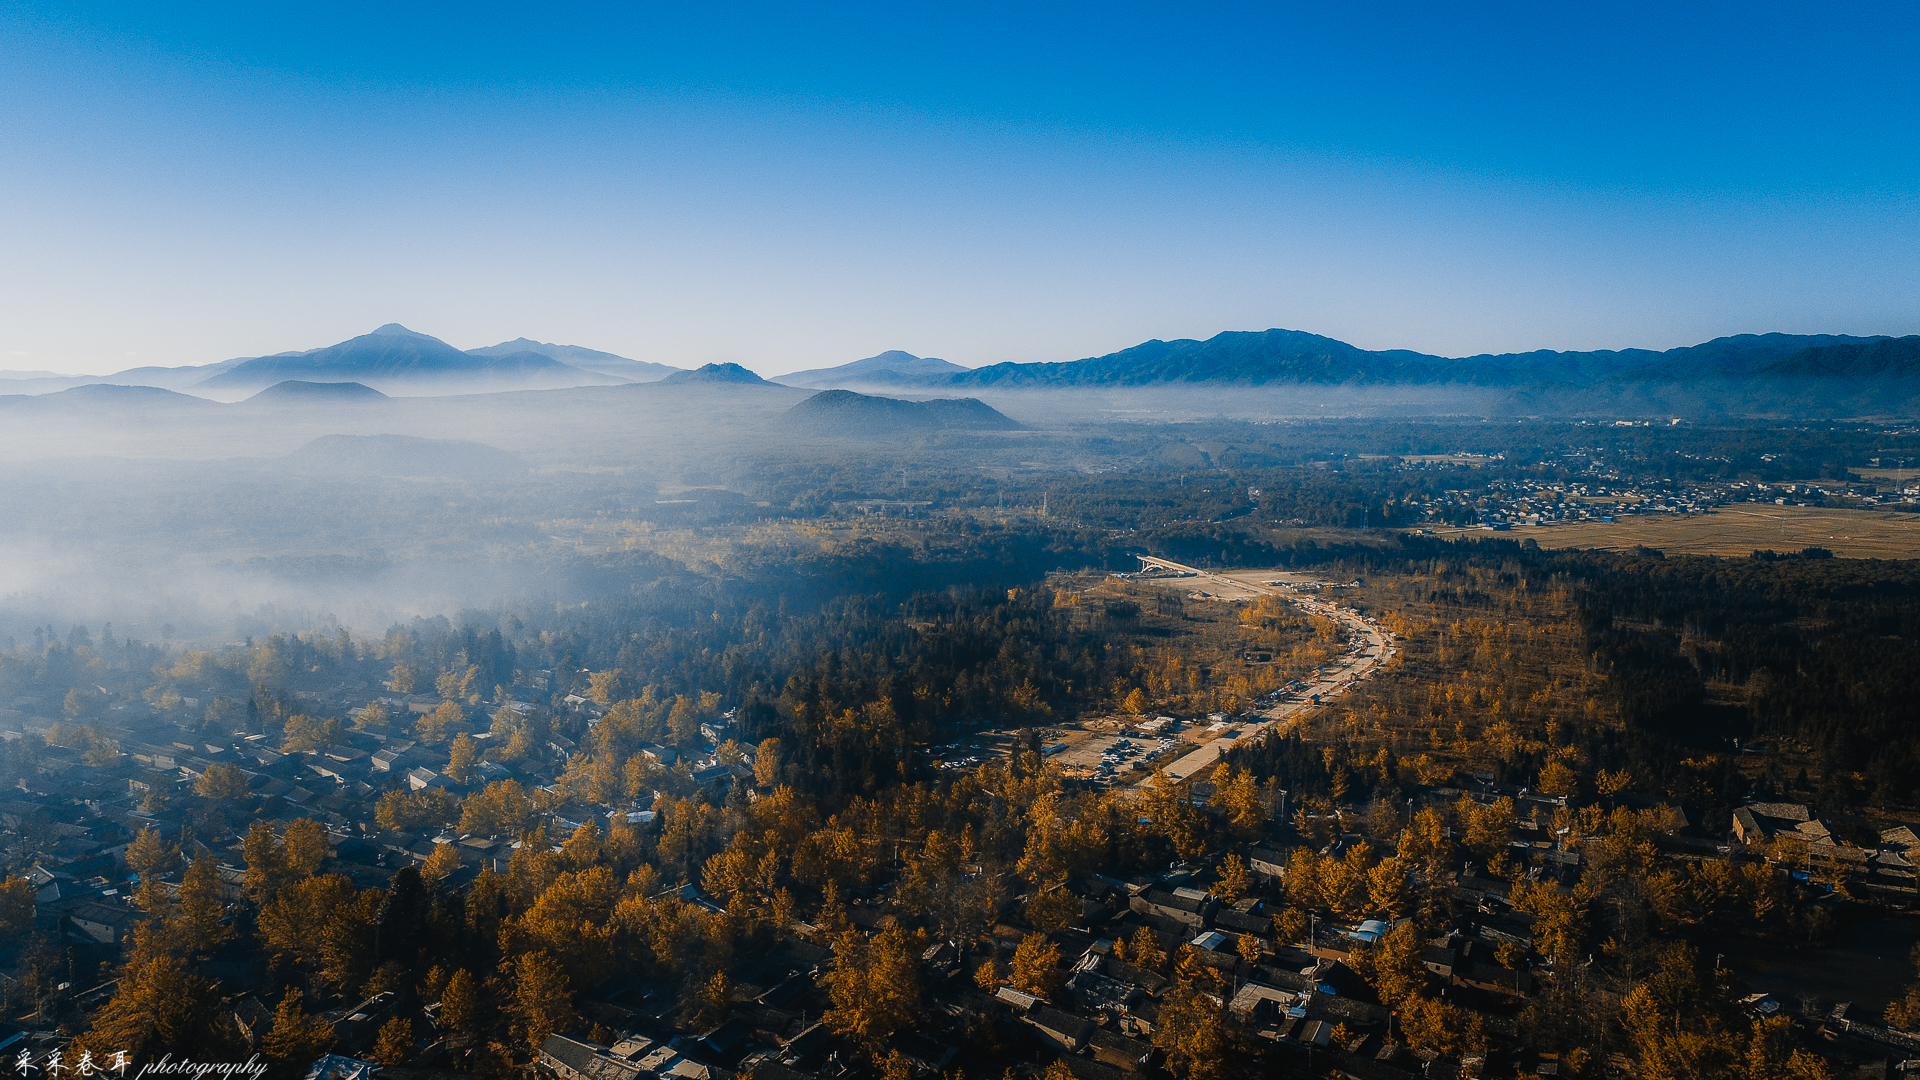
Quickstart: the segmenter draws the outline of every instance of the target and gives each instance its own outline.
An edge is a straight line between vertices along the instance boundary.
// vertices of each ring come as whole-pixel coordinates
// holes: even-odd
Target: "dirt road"
[[[1274,595],[1295,603],[1308,612],[1339,620],[1347,629],[1354,648],[1307,680],[1307,685],[1274,705],[1253,711],[1260,719],[1243,724],[1235,736],[1218,738],[1163,766],[1171,779],[1183,780],[1216,763],[1222,751],[1238,743],[1273,732],[1283,733],[1372,673],[1397,653],[1391,634],[1380,625],[1328,599],[1321,593],[1297,591],[1293,585],[1318,585],[1324,590],[1327,583],[1309,575],[1276,571],[1234,571],[1219,573],[1143,556],[1143,564],[1194,575],[1176,581],[1221,599],[1248,599]],[[1147,783],[1145,779],[1130,786],[1137,790]]]

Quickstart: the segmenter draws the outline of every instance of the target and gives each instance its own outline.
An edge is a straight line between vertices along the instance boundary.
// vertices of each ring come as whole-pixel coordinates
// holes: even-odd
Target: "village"
[[[1001,1056],[1062,1067],[1079,1080],[1127,1080],[1162,1068],[1166,1051],[1155,1040],[1176,964],[1204,972],[1241,1047],[1274,1076],[1375,1078],[1595,1074],[1528,1049],[1519,1018],[1584,958],[1553,955],[1515,891],[1572,894],[1593,851],[1609,842],[1597,807],[1576,815],[1560,797],[1469,776],[1420,788],[1404,807],[1294,806],[1270,784],[1261,794],[1262,831],[1151,875],[1101,867],[1061,882],[1074,911],[1049,930],[1035,925],[1017,878],[1002,882],[986,934],[928,941],[916,955],[924,1018],[888,1042],[913,1075],[946,1073],[987,1043]],[[144,830],[177,845],[188,862],[215,862],[227,901],[243,896],[243,837],[262,820],[281,836],[298,820],[320,823],[330,848],[324,867],[364,888],[385,888],[402,869],[432,869],[441,888],[457,889],[483,871],[507,874],[523,845],[546,843],[556,852],[585,825],[643,831],[656,826],[654,804],[690,794],[751,802],[773,793],[755,777],[755,748],[733,742],[729,715],[711,716],[689,752],[646,744],[660,788],[636,800],[583,804],[560,781],[577,746],[557,733],[506,763],[480,756],[449,762],[453,742],[487,743],[511,727],[432,694],[381,694],[368,701],[319,698],[306,707],[346,711],[358,721],[304,750],[255,734],[216,739],[186,723],[165,743],[133,702],[72,746],[72,726],[13,713],[8,752],[33,764],[0,809],[6,864],[33,886],[33,924],[66,949],[72,978],[30,995],[13,985],[1,1052],[53,1053],[70,1038],[57,1018],[101,1002],[115,987],[88,976],[109,971],[143,913],[134,906],[127,851]],[[775,946],[736,969],[722,1019],[688,1028],[675,991],[639,975],[615,975],[578,993],[590,1029],[552,1033],[539,1048],[539,1068],[561,1078],[841,1077],[860,1070],[825,1020],[834,936],[798,918],[775,931]],[[1735,809],[1725,833],[1710,832],[1671,808],[1648,833],[1663,862],[1759,867],[1815,907],[1844,892],[1895,911],[1912,905],[1920,838],[1900,827],[1870,845],[1849,843],[1806,804],[1755,801]],[[1298,917],[1308,874],[1373,845],[1405,855],[1423,814],[1460,833],[1496,828],[1416,874],[1428,918],[1445,932],[1420,938],[1417,959],[1432,992],[1485,1033],[1484,1046],[1446,1054],[1382,1000],[1368,960],[1405,920],[1406,900],[1329,901],[1348,918]],[[992,732],[935,752],[957,769],[1029,754],[1072,784],[1104,786],[1117,767],[1150,778],[1186,728],[1218,739],[1248,716],[1087,724],[1073,733]],[[1784,1015],[1839,1057],[1887,1066],[1920,1056],[1920,1039],[1829,1001],[1796,1009],[1793,986],[1740,983],[1736,994],[1755,1018]],[[505,782],[530,796],[526,830],[480,833],[445,827],[392,828],[381,821],[380,801],[395,791],[472,798]],[[360,1068],[397,995],[331,1004],[334,1069]],[[551,731],[592,729],[607,706],[532,683],[513,686],[495,715],[552,715]],[[873,936],[901,923],[888,880],[847,891],[851,927]],[[257,1045],[274,1015],[234,969],[228,1008],[236,1037]],[[1217,816],[1223,767],[1187,777],[1159,795]],[[463,1035],[421,1031],[419,1053],[391,1076],[423,1075],[465,1045]],[[692,880],[665,883],[682,901],[725,916],[729,903]]]

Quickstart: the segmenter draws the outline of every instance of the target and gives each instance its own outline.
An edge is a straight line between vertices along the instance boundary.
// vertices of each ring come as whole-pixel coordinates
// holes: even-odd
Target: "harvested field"
[[[1826,548],[1843,558],[1920,559],[1920,514],[1742,503],[1702,515],[1644,515],[1611,522],[1585,522],[1547,526],[1518,526],[1504,532],[1469,529],[1435,529],[1436,535],[1533,539],[1547,548],[1594,548],[1622,550],[1644,545],[1673,553],[1745,556],[1755,550],[1796,551],[1809,546]]]

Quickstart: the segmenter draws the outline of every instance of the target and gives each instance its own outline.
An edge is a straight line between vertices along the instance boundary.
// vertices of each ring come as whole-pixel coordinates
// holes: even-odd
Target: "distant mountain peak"
[[[383,325],[371,331],[371,335],[390,336],[403,336],[433,340],[440,340],[427,335],[413,331],[396,322]]]
[[[536,353],[579,369],[613,376],[629,382],[653,382],[682,369],[658,363],[634,360],[614,354],[574,345],[565,345],[539,341],[522,336],[496,345],[467,350],[473,356],[501,356],[517,353]]]
[[[910,384],[943,379],[965,372],[970,369],[938,358],[920,357],[902,350],[888,350],[877,355],[832,368],[804,370],[779,376],[777,381],[796,386],[830,385],[841,382]]]
[[[665,384],[706,383],[730,383],[756,385],[772,385],[755,373],[734,362],[709,363],[695,370],[677,372],[659,381]]]

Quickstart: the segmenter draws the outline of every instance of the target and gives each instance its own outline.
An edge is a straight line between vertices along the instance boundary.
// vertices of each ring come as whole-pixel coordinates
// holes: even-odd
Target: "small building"
[[[100,944],[118,946],[128,933],[143,917],[140,913],[123,906],[116,906],[87,901],[82,901],[71,906],[62,913],[62,927],[78,933]]]
[[[1075,1015],[1047,1006],[1041,1006],[1030,1010],[1022,1017],[1023,1021],[1035,1028],[1044,1040],[1058,1049],[1071,1053],[1080,1049],[1085,1043],[1095,1026],[1090,1018]]]
[[[371,1080],[379,1066],[370,1062],[334,1054],[327,1054],[313,1063],[305,1074],[304,1080]]]
[[[1796,803],[1751,803],[1734,810],[1732,832],[1741,843],[1753,844],[1780,833],[1800,834],[1804,825],[1820,825],[1808,806]],[[1819,826],[1819,834],[1829,833],[1824,826]]]
[[[425,767],[416,767],[408,770],[405,774],[410,790],[419,791],[431,788],[447,788],[452,786],[445,776]]]
[[[1204,928],[1218,904],[1206,891],[1185,887],[1170,890],[1151,889],[1130,899],[1130,907],[1141,914],[1166,918],[1196,929]]]
[[[642,1063],[613,1055],[610,1047],[550,1034],[542,1044],[535,1061],[535,1068],[543,1074],[566,1080],[639,1080],[648,1071]],[[668,1057],[678,1057],[669,1050]]]
[[[1034,995],[1021,991],[1009,986],[1001,986],[995,991],[994,998],[1023,1011],[1029,1011],[1039,1004],[1042,999]]]
[[[670,767],[678,761],[679,756],[678,751],[673,748],[650,743],[641,745],[636,749],[639,754],[660,765]]]
[[[1095,1060],[1128,1072],[1144,1071],[1149,1067],[1155,1049],[1150,1042],[1125,1035],[1108,1028],[1096,1027],[1088,1038]]]
[[[1228,1005],[1228,1011],[1236,1020],[1244,1023],[1269,1020],[1285,1012],[1300,996],[1297,992],[1250,981],[1241,986]]]

